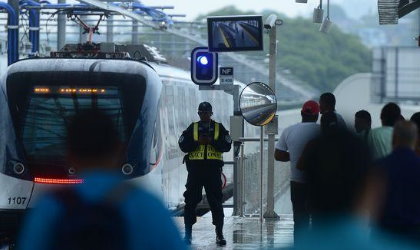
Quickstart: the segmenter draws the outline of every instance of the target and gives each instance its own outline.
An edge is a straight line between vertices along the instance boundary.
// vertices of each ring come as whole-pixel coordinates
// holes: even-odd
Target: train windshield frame
[[[104,72],[20,72],[8,76],[7,83],[8,100],[16,135],[21,142],[23,151],[27,162],[33,165],[41,165],[38,169],[50,164],[49,168],[56,166],[65,166],[65,150],[66,128],[69,118],[77,112],[89,108],[98,108],[111,116],[119,133],[121,141],[126,146],[137,121],[143,102],[146,89],[146,80],[141,75]]]

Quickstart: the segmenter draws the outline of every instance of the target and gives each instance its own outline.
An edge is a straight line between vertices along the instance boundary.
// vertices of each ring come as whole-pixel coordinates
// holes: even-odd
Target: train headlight
[[[132,165],[128,163],[127,163],[123,165],[122,168],[122,173],[125,175],[131,175],[133,173],[134,169]]]
[[[24,173],[25,169],[24,165],[23,164],[18,162],[19,163],[15,163],[13,166],[13,170],[15,174],[20,175]]]

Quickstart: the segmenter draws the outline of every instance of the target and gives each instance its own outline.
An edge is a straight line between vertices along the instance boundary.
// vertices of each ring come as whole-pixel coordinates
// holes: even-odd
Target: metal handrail
[[[260,138],[254,137],[239,137],[239,141],[242,142],[259,142],[260,140]],[[263,141],[268,141],[268,137],[263,139],[265,140]],[[274,139],[277,141],[278,141],[278,139]]]

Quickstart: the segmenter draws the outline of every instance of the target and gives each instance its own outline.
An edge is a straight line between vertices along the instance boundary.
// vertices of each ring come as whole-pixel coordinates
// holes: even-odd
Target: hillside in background
[[[276,14],[284,20],[284,25],[278,29],[278,67],[289,70],[291,74],[298,78],[305,83],[315,88],[319,91],[331,91],[342,81],[353,74],[363,72],[370,72],[371,68],[372,58],[371,51],[361,43],[360,39],[356,36],[342,32],[338,27],[333,27],[328,34],[318,32],[319,24],[312,23],[312,20],[301,18],[288,18],[282,14],[267,10],[262,13],[240,11],[233,6],[229,6],[222,9],[199,16],[196,21],[203,21],[208,16],[262,14],[265,18],[270,14]],[[264,57],[268,50],[268,36],[264,36],[264,45],[265,52],[243,52],[249,55]]]

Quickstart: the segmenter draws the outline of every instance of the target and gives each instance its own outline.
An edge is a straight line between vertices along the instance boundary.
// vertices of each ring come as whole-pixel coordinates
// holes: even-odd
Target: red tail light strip
[[[35,183],[50,184],[80,184],[84,182],[84,180],[82,179],[63,179],[47,178],[43,178],[35,177],[34,180]]]

